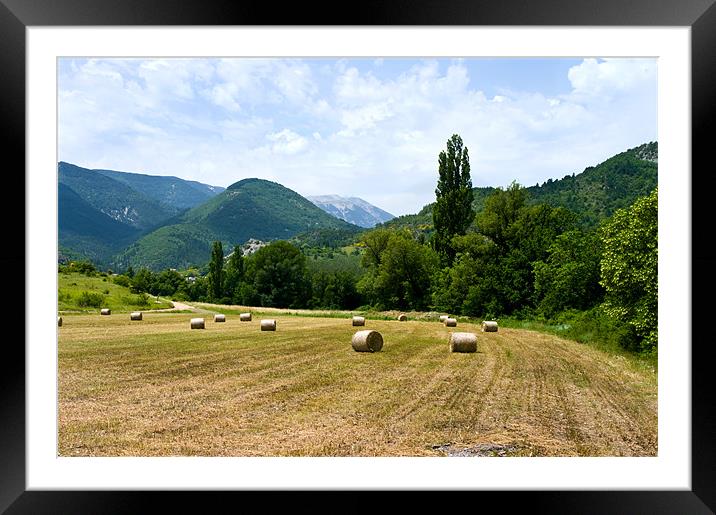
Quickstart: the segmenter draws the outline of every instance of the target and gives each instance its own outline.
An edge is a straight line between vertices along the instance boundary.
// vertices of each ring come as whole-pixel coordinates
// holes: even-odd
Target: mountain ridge
[[[93,171],[121,182],[146,195],[162,204],[171,208],[181,210],[194,207],[207,200],[213,196],[222,192],[225,188],[218,186],[214,186],[191,180],[187,180],[172,176],[155,175],[103,169],[94,169]]]

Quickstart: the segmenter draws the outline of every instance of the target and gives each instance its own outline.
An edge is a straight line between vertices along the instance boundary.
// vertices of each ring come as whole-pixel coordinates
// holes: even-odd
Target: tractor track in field
[[[428,383],[417,388],[415,394],[410,401],[404,403],[396,410],[392,414],[392,419],[396,421],[400,421],[408,418],[412,416],[426,404],[425,400],[432,396],[439,396],[445,390],[449,390],[450,386],[444,381],[452,375],[448,370],[442,370],[433,376]]]

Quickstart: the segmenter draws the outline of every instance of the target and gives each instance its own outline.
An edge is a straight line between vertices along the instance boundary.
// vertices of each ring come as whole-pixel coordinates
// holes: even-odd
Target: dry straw
[[[102,314],[100,315],[109,315],[111,314],[111,310],[107,308],[102,308],[100,313]]]
[[[497,332],[498,330],[498,325],[496,321],[483,321],[481,325],[482,331],[485,332]]]
[[[204,318],[192,318],[190,322],[191,329],[204,329],[205,327],[205,323]]]
[[[449,346],[451,352],[458,352],[469,353],[476,352],[477,348],[477,338],[475,334],[466,332],[455,332],[450,335]]]
[[[352,325],[355,326],[365,326],[365,318],[360,316],[353,316],[352,319]]]
[[[275,331],[276,329],[276,325],[277,323],[275,319],[265,319],[260,322],[261,331]]]
[[[241,313],[239,318],[241,322],[250,321],[252,320],[252,316],[251,313]]]
[[[456,327],[457,325],[457,320],[454,318],[446,318],[445,323],[446,326],[449,327]]]
[[[215,314],[214,317],[214,322],[225,322],[226,320],[225,315],[223,314]]]
[[[355,333],[352,338],[352,346],[355,351],[360,352],[377,352],[381,350],[383,346],[383,339],[381,334],[374,330],[363,330]]]
[[[135,321],[141,321],[143,318],[143,316],[141,312],[132,312],[130,315],[130,320]]]
[[[399,320],[397,321],[407,321],[407,316],[404,314],[400,314],[397,319]]]

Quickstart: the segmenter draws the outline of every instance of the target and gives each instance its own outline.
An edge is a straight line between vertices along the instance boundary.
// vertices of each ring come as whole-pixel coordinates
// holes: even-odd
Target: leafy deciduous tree
[[[484,235],[490,238],[503,252],[507,251],[512,242],[513,236],[510,232],[522,209],[526,206],[527,198],[527,191],[519,184],[513,181],[505,191],[498,187],[485,201],[485,207],[476,220],[479,231]]]
[[[233,251],[228,260],[224,275],[224,286],[225,296],[237,302],[241,302],[237,298],[237,290],[240,284],[244,280],[245,266],[245,259],[243,258],[241,250],[239,246],[235,246]]]
[[[594,307],[602,301],[605,292],[599,283],[600,276],[601,242],[595,231],[584,232],[579,230],[572,230],[557,236],[553,244],[549,246],[547,259],[534,262],[535,284],[535,292],[539,311],[547,317],[552,317],[567,309],[585,310]]]
[[[499,315],[529,312],[533,308],[534,288],[533,262],[546,259],[548,247],[558,235],[574,226],[575,216],[565,209],[542,205],[526,206],[526,191],[514,182],[507,190],[497,189],[485,201],[485,208],[476,219],[480,233],[452,238],[456,253],[456,259],[452,268],[440,276],[440,285],[433,297],[436,306],[445,307],[449,310],[475,316]]]
[[[363,234],[360,240],[365,249],[362,259],[363,265],[367,267],[374,266],[380,266],[382,255],[387,247],[393,231],[385,229],[374,229]]]
[[[262,306],[281,307],[294,307],[305,306],[310,296],[310,284],[308,283],[305,257],[298,248],[285,241],[277,241],[259,249],[250,259],[246,275],[250,286],[244,289],[244,294],[258,299]]]
[[[638,339],[632,344],[636,349],[649,352],[656,350],[658,339],[658,203],[657,188],[652,193],[635,201],[630,207],[618,210],[601,229],[601,237],[604,248],[601,263],[601,284],[606,290],[604,306],[607,312],[613,317],[632,326]]]
[[[410,234],[393,232],[390,236],[384,249],[380,254],[377,266],[374,262],[370,267],[369,271],[359,282],[358,287],[368,300],[378,307],[389,309],[393,308],[404,309],[424,309],[430,304],[431,278],[438,265],[438,257],[432,249],[415,241]]]

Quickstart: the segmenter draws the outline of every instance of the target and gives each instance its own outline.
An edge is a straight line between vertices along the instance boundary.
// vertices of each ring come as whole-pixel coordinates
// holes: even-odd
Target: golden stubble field
[[[266,315],[278,319],[277,332],[260,332],[257,312],[251,322],[240,322],[237,314],[228,314],[226,323],[214,323],[211,314],[144,313],[144,321],[130,321],[129,314],[64,316],[64,325],[59,328],[58,359],[59,394],[58,453],[62,456],[430,456],[461,455],[542,456],[655,456],[657,452],[657,374],[626,359],[557,337],[530,331],[500,328],[498,333],[481,333],[478,325],[461,323],[448,329],[438,322],[367,320],[365,329],[376,329],[384,336],[384,348],[378,353],[355,353],[350,344],[352,334],[363,327],[351,327],[351,319]],[[452,330],[475,332],[478,336],[477,354],[449,353],[448,336]],[[206,330],[189,330],[189,319],[200,316],[206,319]]]

